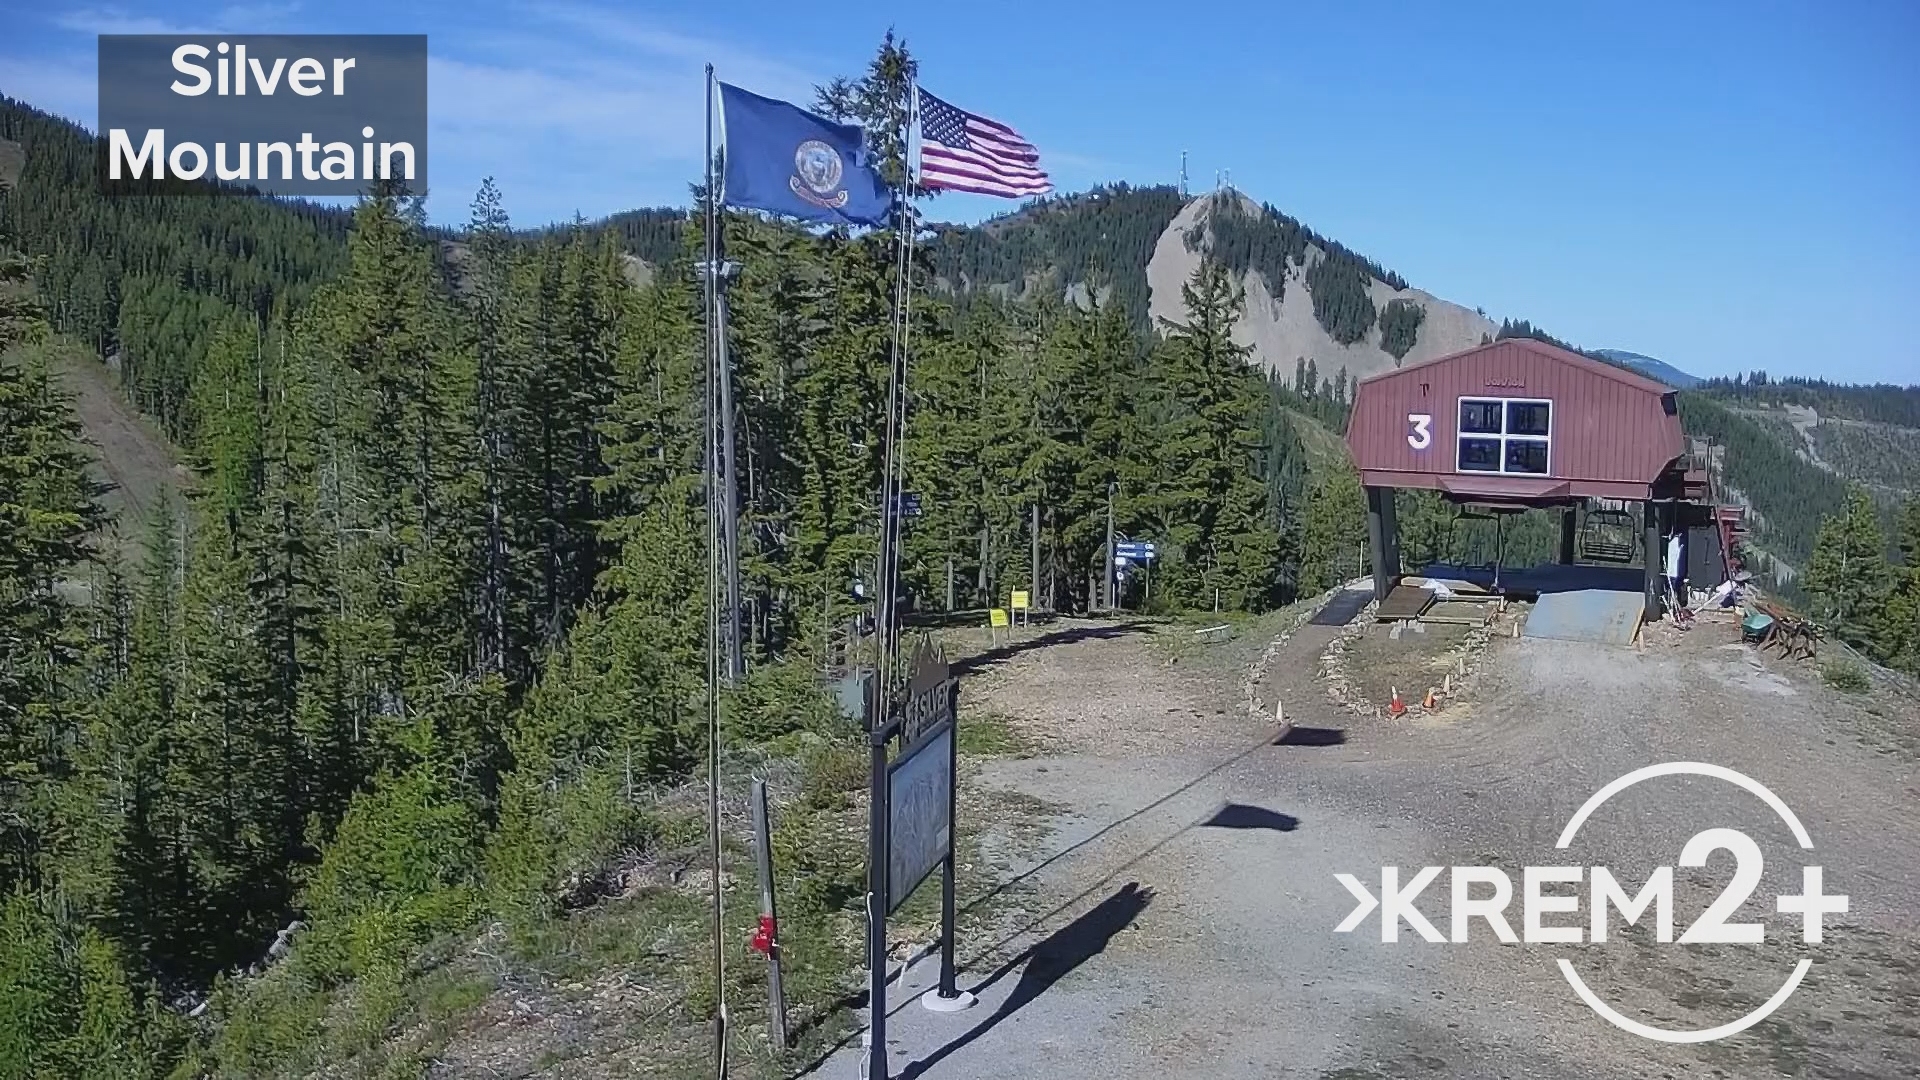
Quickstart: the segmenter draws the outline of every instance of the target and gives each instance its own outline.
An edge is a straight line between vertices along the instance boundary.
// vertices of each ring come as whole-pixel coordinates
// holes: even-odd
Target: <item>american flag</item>
[[[920,121],[920,186],[928,190],[949,189],[1010,198],[1043,195],[1053,191],[1048,175],[1038,167],[1038,150],[1008,126],[959,109],[922,90],[918,94]]]

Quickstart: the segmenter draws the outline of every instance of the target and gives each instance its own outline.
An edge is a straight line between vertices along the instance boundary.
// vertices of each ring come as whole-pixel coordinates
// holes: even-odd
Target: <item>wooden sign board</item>
[[[955,744],[956,682],[943,652],[924,636],[916,644],[908,673],[901,727],[902,749],[888,769],[888,912],[896,909],[932,871],[951,855]]]
[[[909,669],[901,733],[904,756],[942,725],[950,725],[954,718],[954,684],[948,663],[942,651],[934,647],[930,639],[923,636],[916,645]]]
[[[908,751],[891,766],[889,778],[887,904],[888,914],[898,909],[952,851],[951,815],[954,793],[954,731],[950,724],[919,746]]]

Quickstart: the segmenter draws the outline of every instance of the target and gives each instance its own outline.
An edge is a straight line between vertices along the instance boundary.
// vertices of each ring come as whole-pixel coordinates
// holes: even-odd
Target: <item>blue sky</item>
[[[754,92],[807,102],[812,84],[859,69],[891,25],[921,59],[923,84],[951,101],[1010,123],[1037,144],[1059,187],[1175,181],[1184,149],[1196,187],[1229,169],[1233,183],[1447,299],[1532,322],[1583,346],[1640,350],[1702,375],[1753,369],[1861,381],[1920,382],[1920,352],[1906,312],[1920,304],[1920,44],[1920,4],[1901,2],[1299,4],[1233,0],[1192,7],[1121,0],[1101,6],[983,0],[955,5],[768,3],[383,2],[80,5],[6,0],[0,91],[94,124],[94,34],[162,31],[429,34],[433,218],[459,222],[483,174],[496,176],[520,225],[682,201],[701,160],[703,63]],[[942,197],[934,216],[968,221],[1009,207],[997,199]]]

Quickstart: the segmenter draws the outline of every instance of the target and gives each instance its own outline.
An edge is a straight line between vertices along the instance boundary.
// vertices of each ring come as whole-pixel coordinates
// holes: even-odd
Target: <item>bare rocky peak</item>
[[[1268,370],[1290,376],[1301,358],[1310,359],[1321,376],[1331,378],[1342,369],[1356,379],[1468,348],[1495,334],[1499,326],[1477,312],[1418,289],[1398,290],[1379,280],[1370,281],[1369,295],[1378,310],[1394,299],[1416,304],[1426,311],[1413,346],[1399,362],[1380,346],[1381,330],[1376,324],[1363,339],[1347,346],[1334,341],[1314,316],[1312,295],[1305,281],[1306,268],[1325,254],[1319,247],[1309,245],[1306,265],[1290,265],[1280,299],[1258,271],[1248,271],[1241,282],[1246,292],[1247,312],[1235,331],[1235,340],[1252,347],[1255,360]],[[1192,277],[1211,241],[1207,221],[1215,206],[1214,197],[1198,197],[1189,202],[1161,234],[1146,271],[1151,294],[1149,312],[1158,327],[1160,318],[1178,321],[1184,317],[1180,287]],[[1229,194],[1245,214],[1258,215],[1265,211],[1241,192]],[[1197,228],[1201,237],[1197,250],[1189,250],[1187,236]]]

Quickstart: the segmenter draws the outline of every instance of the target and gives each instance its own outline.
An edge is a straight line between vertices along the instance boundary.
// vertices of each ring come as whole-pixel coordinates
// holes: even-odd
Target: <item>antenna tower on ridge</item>
[[[1183,149],[1181,157],[1180,184],[1179,189],[1181,197],[1185,199],[1188,195],[1188,152]]]

